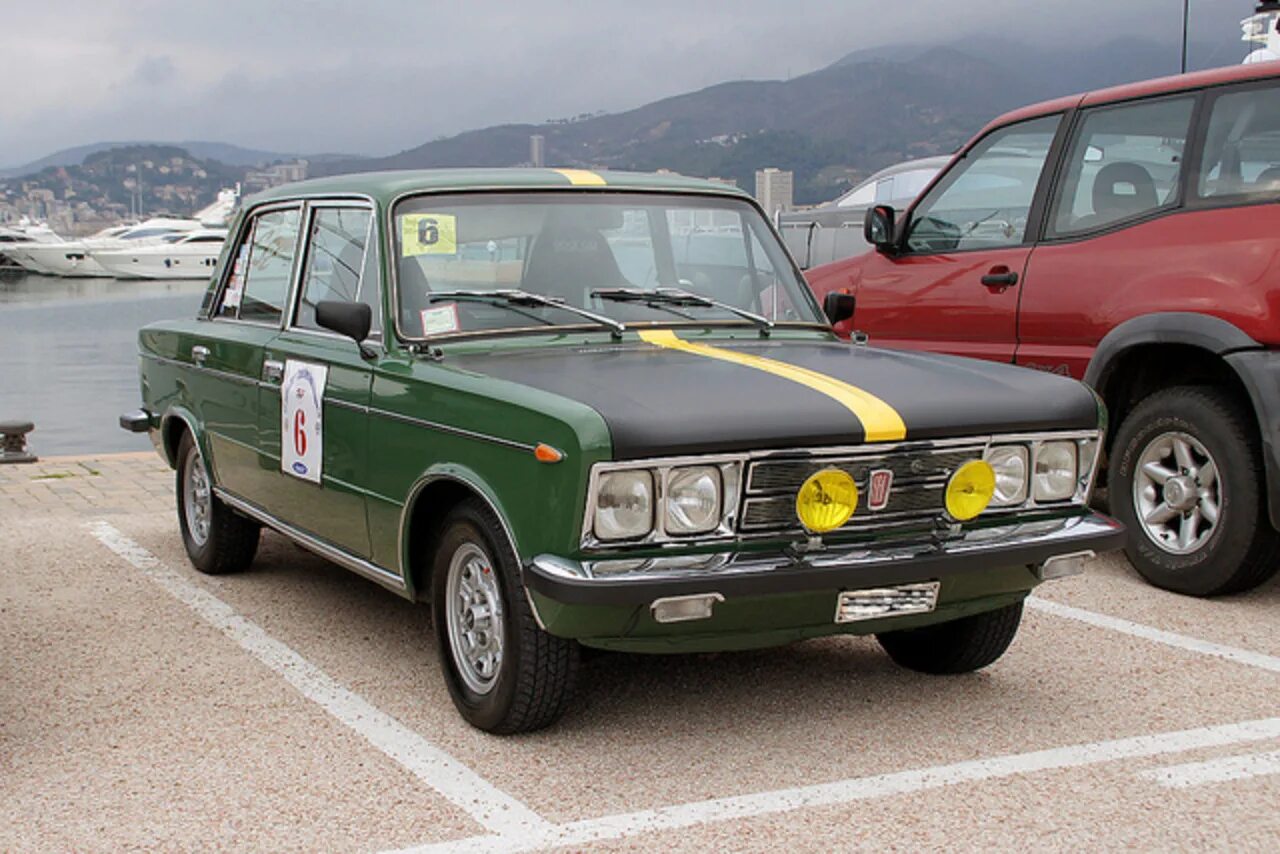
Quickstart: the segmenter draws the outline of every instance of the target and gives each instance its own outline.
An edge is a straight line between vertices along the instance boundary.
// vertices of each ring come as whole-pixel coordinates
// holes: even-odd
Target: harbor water
[[[7,270],[0,272],[0,420],[30,420],[37,426],[28,438],[32,451],[39,455],[75,454],[146,450],[152,446],[145,434],[130,434],[118,427],[118,414],[140,406],[136,340],[138,328],[157,320],[194,316],[206,287],[205,281],[158,281],[99,279],[63,279]]]

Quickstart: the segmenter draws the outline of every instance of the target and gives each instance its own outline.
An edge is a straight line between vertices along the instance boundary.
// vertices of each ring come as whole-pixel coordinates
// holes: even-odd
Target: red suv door
[[[860,275],[851,284],[857,297],[856,325],[878,346],[934,351],[1012,362],[1016,350],[1019,288],[1031,250],[1029,227],[1050,150],[1062,124],[1062,114],[1052,114],[995,129],[966,152],[910,212],[899,253],[873,252],[859,259]]]
[[[1099,340],[1116,325],[1137,315],[1161,311],[1213,311],[1226,305],[1205,302],[1205,282],[1221,277],[1233,253],[1223,248],[1227,233],[1205,222],[1194,222],[1185,215],[1163,216],[1181,205],[1180,190],[1187,141],[1197,96],[1193,93],[1089,108],[1080,112],[1049,209],[1044,235],[1030,261],[1020,299],[1018,364],[1083,378]],[[1228,293],[1214,294],[1221,301]]]

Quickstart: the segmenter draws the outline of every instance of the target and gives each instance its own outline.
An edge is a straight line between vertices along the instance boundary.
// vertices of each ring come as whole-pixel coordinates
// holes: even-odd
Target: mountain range
[[[786,80],[729,81],[613,114],[583,114],[576,119],[540,124],[501,124],[442,138],[387,156],[306,155],[312,175],[409,168],[518,165],[529,161],[531,134],[544,136],[546,165],[653,171],[666,168],[683,174],[729,178],[751,191],[756,169],[772,166],[795,171],[795,201],[802,204],[826,201],[869,172],[906,159],[952,152],[992,117],[1011,108],[1052,97],[1178,72],[1179,56],[1171,45],[1128,38],[1085,49],[1053,48],[1016,41],[939,45],[907,44],[855,51],[812,73]],[[195,157],[237,166],[250,166],[297,156],[213,142],[174,143]],[[129,143],[99,143],[61,151],[26,166],[0,171],[0,178],[81,162],[88,155]],[[1240,57],[1223,55],[1220,62],[1235,63]],[[1192,45],[1192,54],[1206,54],[1202,45]]]
[[[100,142],[63,149],[26,164],[0,169],[0,178],[18,177],[37,173],[49,167],[63,167],[83,164],[89,156],[114,149],[153,146],[164,146],[182,149],[190,155],[203,160],[213,160],[230,166],[255,167],[279,161],[296,159],[301,156],[316,162],[328,160],[351,160],[353,155],[341,154],[302,155],[247,148],[223,142],[200,141],[167,142],[150,140],[146,141],[130,141]]]
[[[813,203],[832,198],[855,179],[900,160],[952,152],[992,117],[1009,109],[1048,98],[1178,72],[1178,57],[1167,44],[1125,39],[1085,50],[1052,49],[1015,42],[984,45],[901,45],[854,52],[817,71],[785,81],[765,80],[728,82],[650,103],[632,110],[552,124],[504,124],[443,138],[385,157],[329,161],[312,171],[317,174],[408,168],[514,165],[529,160],[529,135],[544,135],[547,165],[651,171],[664,168],[685,174],[731,178],[749,190],[754,188],[754,170],[770,166],[794,170],[796,203]]]

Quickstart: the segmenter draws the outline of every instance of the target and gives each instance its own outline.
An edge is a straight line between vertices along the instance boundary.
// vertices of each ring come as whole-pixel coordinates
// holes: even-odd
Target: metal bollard
[[[35,463],[39,459],[26,448],[26,434],[34,430],[34,423],[26,421],[0,421],[0,464],[9,463]]]

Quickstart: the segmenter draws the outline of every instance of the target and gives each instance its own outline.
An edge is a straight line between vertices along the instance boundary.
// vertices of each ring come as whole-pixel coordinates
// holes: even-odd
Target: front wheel
[[[256,554],[260,537],[260,525],[234,512],[214,495],[209,474],[198,445],[189,432],[180,441],[177,458],[176,489],[177,509],[183,542],[191,562],[199,572],[210,574],[225,574],[244,570],[251,564]]]
[[[1003,608],[921,628],[880,633],[875,636],[881,646],[896,663],[911,670],[931,674],[955,674],[971,672],[993,664],[1008,649],[1018,630],[1023,608],[1022,601]]]
[[[1137,405],[1121,424],[1111,453],[1110,494],[1112,511],[1130,530],[1126,552],[1133,566],[1150,584],[1175,592],[1204,596],[1243,591],[1261,583],[1275,573],[1280,552],[1280,537],[1271,527],[1264,500],[1265,477],[1250,412],[1217,388],[1188,386],[1169,388],[1152,394]]]
[[[520,580],[517,559],[495,514],[486,505],[471,499],[460,504],[445,521],[433,565],[432,582],[433,621],[443,674],[456,708],[471,725],[491,733],[508,734],[531,731],[550,725],[562,715],[573,693],[580,653],[577,643],[550,635],[538,627]]]

